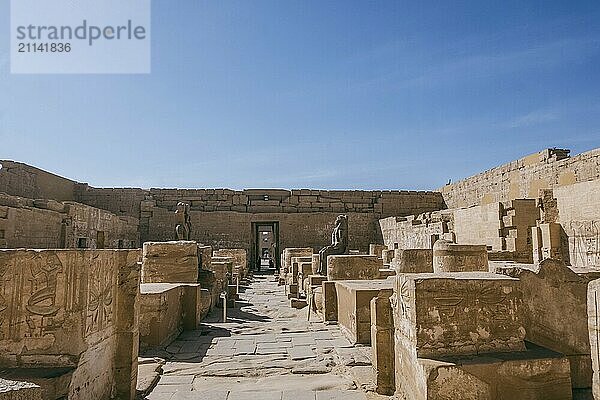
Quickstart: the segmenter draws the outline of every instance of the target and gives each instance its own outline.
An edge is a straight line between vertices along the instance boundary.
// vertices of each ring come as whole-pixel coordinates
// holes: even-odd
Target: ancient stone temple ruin
[[[0,160],[0,400],[209,399],[289,399],[524,400],[600,399],[600,149],[572,156],[567,149],[548,149],[431,191],[348,191],[257,189],[96,188],[17,162]]]

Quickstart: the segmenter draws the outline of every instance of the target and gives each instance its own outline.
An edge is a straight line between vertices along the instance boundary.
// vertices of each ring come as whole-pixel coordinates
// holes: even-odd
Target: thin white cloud
[[[536,45],[490,53],[471,54],[428,66],[412,76],[407,76],[405,71],[400,72],[396,71],[375,77],[366,81],[358,82],[352,86],[356,88],[373,87],[381,87],[392,88],[397,90],[411,87],[432,86],[448,82],[455,84],[462,81],[479,79],[526,70],[553,68],[563,64],[583,60],[600,51],[600,37],[577,37],[547,42]],[[412,58],[409,53],[402,56],[408,60]]]
[[[532,126],[549,122],[557,120],[560,118],[560,114],[558,112],[550,110],[537,110],[518,117],[514,119],[507,124],[509,128],[519,128]]]

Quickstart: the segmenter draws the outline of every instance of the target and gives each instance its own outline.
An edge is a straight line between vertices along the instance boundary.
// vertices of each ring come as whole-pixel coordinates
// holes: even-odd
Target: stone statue
[[[177,217],[177,224],[175,228],[176,240],[190,240],[191,228],[190,205],[183,202],[179,202],[176,209],[175,213]]]
[[[325,247],[319,252],[320,256],[320,261],[319,268],[317,272],[323,276],[327,276],[327,257],[331,255],[341,255],[346,253],[348,248],[348,221],[346,215],[341,215],[336,218],[335,227],[332,234],[332,241],[331,245]]]

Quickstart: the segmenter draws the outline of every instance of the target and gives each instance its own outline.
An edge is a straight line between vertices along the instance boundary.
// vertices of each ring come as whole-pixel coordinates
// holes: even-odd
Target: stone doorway
[[[280,261],[279,228],[279,222],[275,221],[269,221],[265,222],[252,222],[253,240],[252,253],[252,264],[255,271],[263,271],[274,272],[279,269]]]
[[[105,247],[105,233],[102,231],[97,231],[96,236],[96,248],[99,249],[104,249]]]

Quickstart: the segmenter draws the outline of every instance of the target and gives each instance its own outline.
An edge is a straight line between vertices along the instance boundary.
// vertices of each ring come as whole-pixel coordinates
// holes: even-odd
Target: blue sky
[[[431,189],[548,147],[566,147],[577,153],[600,146],[600,3],[596,1],[450,1],[444,2],[364,1],[240,1],[153,0],[151,75],[10,75],[9,70],[9,13],[7,0],[0,3],[0,157],[25,162],[95,186],[180,187],[375,189]]]

